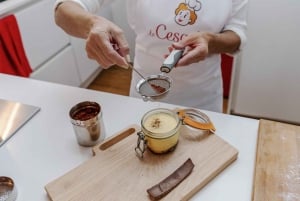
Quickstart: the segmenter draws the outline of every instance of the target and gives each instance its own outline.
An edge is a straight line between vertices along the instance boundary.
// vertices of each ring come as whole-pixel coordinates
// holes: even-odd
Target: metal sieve
[[[169,91],[171,87],[172,83],[172,82],[171,78],[165,75],[165,73],[169,73],[176,64],[181,57],[184,51],[185,50],[180,50],[174,49],[170,54],[164,61],[160,69],[161,73],[157,75],[152,75],[145,78],[131,66],[133,70],[135,70],[143,79],[139,81],[136,87],[137,92],[141,95],[144,101],[156,99],[159,99],[165,96]]]
[[[128,67],[129,67],[133,70],[142,78],[138,83],[136,87],[137,92],[141,95],[144,101],[146,101],[152,99],[156,99],[160,98],[168,92],[171,86],[171,78],[162,74],[157,75],[153,75],[146,77],[143,76],[139,71],[134,68],[131,62],[128,62]],[[127,57],[126,61],[129,61],[128,57]]]
[[[142,79],[137,83],[136,88],[137,92],[141,95],[144,101],[150,100],[154,100],[159,99],[165,96],[169,91],[172,85],[172,80],[171,78],[167,76],[162,74],[157,74],[159,75],[151,75]]]
[[[160,69],[161,73],[157,75],[151,75],[147,77],[145,77],[135,68],[134,68],[129,55],[125,56],[125,58],[128,64],[127,66],[122,66],[120,67],[126,68],[130,67],[133,71],[139,75],[142,79],[137,83],[136,88],[137,92],[141,95],[144,101],[156,99],[159,99],[165,96],[169,91],[171,87],[172,83],[172,82],[171,78],[165,75],[165,73],[169,73],[176,64],[177,62],[181,57],[184,51],[185,50],[178,50],[174,49],[170,54],[164,61]],[[118,46],[116,44],[112,44],[114,48],[114,49],[118,50]]]

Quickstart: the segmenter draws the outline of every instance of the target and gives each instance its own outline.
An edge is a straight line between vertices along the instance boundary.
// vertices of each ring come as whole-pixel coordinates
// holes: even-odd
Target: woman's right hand
[[[125,56],[129,54],[129,46],[122,29],[110,21],[100,16],[94,16],[92,21],[93,23],[89,32],[87,36],[86,43],[86,49],[88,57],[95,60],[104,68],[108,68],[113,65],[124,66],[128,66]]]
[[[78,3],[70,1],[65,1],[62,3],[57,5],[55,9],[55,21],[57,25],[70,35],[84,39],[86,39],[86,48],[87,56],[91,59],[96,60],[103,68],[107,68],[113,65],[128,66],[128,65],[124,57],[129,54],[129,46],[124,34],[123,30],[113,23],[103,17],[96,15],[85,10]]]

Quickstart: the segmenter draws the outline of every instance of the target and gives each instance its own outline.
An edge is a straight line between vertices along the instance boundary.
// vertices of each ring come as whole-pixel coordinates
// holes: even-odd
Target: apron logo
[[[182,26],[191,25],[195,23],[197,19],[197,16],[196,11],[199,11],[201,8],[201,2],[197,0],[185,0],[185,3],[180,3],[178,7],[176,8],[175,13],[175,21],[177,24]]]

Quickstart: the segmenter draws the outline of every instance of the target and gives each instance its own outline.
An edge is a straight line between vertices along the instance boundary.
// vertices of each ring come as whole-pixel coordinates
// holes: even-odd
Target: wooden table
[[[300,127],[295,125],[265,120],[260,120],[258,136],[256,161],[254,182],[253,193],[252,197],[253,201],[296,201],[300,200]]]

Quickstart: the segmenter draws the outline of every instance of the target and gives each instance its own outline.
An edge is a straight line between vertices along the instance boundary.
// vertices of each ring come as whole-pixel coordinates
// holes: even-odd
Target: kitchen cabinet
[[[22,38],[23,43],[26,54],[31,66],[33,71],[37,69],[45,62],[54,55],[65,47],[70,44],[69,37],[56,27],[53,16],[53,1],[49,0],[44,0],[36,3],[32,5],[14,13],[16,17]]]
[[[249,2],[247,44],[235,62],[229,105],[230,113],[257,118],[265,118],[300,124],[300,120],[299,105],[300,101],[299,78],[300,72],[299,63],[300,41],[299,37],[300,33],[300,14],[299,16],[300,5],[300,1],[268,0],[251,0]]]
[[[90,83],[98,74],[101,70],[101,68],[99,68],[99,64],[95,61],[88,58],[85,49],[85,40],[72,37],[71,36],[71,41],[73,53],[75,56],[75,60],[76,64],[78,67],[78,75],[81,82],[80,81],[80,86],[83,87],[87,87]]]
[[[80,86],[82,82],[78,74],[78,69],[75,56],[73,53],[73,47],[70,41],[70,37],[57,27],[54,21],[53,10],[53,1],[49,0],[43,0],[31,4],[15,12],[14,13],[17,19],[25,51],[30,64],[33,71],[29,78],[53,82],[75,86]]]
[[[54,57],[53,57],[40,67],[31,74],[31,78],[41,80],[59,83],[61,83],[74,86],[80,86],[81,83],[80,78],[77,72],[76,67],[76,63],[74,59],[74,57],[71,46],[67,46]]]
[[[52,0],[30,0],[10,0],[10,4],[0,4],[5,6],[0,9],[0,16],[4,16],[10,14],[14,14],[16,17],[20,31],[26,55],[33,71],[29,78],[48,81],[63,84],[82,87],[85,87],[89,85],[102,69],[97,62],[88,59],[85,50],[85,40],[71,37],[67,34],[55,24],[53,11],[54,1]],[[110,7],[105,7],[100,13],[109,19],[111,18]]]
[[[25,5],[30,5],[31,3],[37,1],[35,0],[7,0],[0,2],[0,17],[7,15],[7,14],[12,12],[13,11],[23,7]]]

